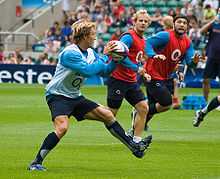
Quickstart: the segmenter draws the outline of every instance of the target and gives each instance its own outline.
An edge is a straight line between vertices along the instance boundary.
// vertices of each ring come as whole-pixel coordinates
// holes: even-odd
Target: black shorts
[[[205,79],[214,79],[218,76],[220,79],[220,61],[218,61],[214,59],[208,59],[206,63],[206,66],[204,70],[203,77]]]
[[[50,95],[46,97],[47,103],[51,112],[52,120],[54,121],[55,118],[60,115],[67,115],[68,117],[73,116],[79,121],[84,120],[84,118],[85,114],[91,111],[99,106],[98,104],[88,99],[87,99],[83,96],[81,96],[75,99],[66,97],[61,95]]]
[[[172,95],[174,91],[174,86],[173,79],[168,79],[170,80],[152,80],[149,82],[145,82],[147,97],[148,95],[148,104],[155,103],[159,102],[158,103],[163,106],[168,106],[172,104]]]
[[[110,77],[107,82],[107,103],[109,107],[115,109],[119,109],[121,105],[124,98],[133,106],[134,106],[141,101],[145,100],[145,96],[143,92],[141,91],[140,87],[136,82],[132,83],[123,81],[122,80],[118,80],[112,77]]]

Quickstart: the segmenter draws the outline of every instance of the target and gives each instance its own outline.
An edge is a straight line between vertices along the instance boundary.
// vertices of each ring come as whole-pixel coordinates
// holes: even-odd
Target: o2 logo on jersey
[[[180,59],[181,55],[181,51],[179,49],[175,49],[171,55],[171,60],[174,61],[178,61]]]
[[[78,73],[74,74],[77,75],[73,80],[72,82],[72,86],[77,89],[79,90],[83,80],[83,77]]]
[[[77,78],[72,81],[72,86],[75,88],[80,89],[80,86],[82,82],[82,78]]]
[[[143,51],[139,51],[136,56],[136,61],[138,62],[142,62],[143,60]]]

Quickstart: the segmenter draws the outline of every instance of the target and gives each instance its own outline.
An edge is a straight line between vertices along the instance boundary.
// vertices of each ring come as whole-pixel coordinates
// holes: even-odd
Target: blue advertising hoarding
[[[47,84],[51,79],[55,71],[55,66],[49,65],[26,65],[6,64],[0,64],[0,83],[22,83],[31,84],[35,83],[42,84]],[[184,84],[185,82],[185,87],[199,88],[203,87],[202,86],[203,77],[202,79],[203,69],[195,69],[193,73],[192,74],[192,70],[188,70],[185,77]],[[91,77],[86,79],[85,82],[86,85],[103,85],[106,80],[99,76],[93,76]],[[220,84],[219,81],[214,80],[210,80],[210,84],[212,88],[220,88]]]
[[[23,8],[34,8],[46,6],[44,7],[48,6],[46,5],[53,3],[51,2],[55,2],[58,0],[22,0],[22,4],[21,2]]]
[[[23,83],[31,84],[35,83],[42,84],[47,84],[51,79],[55,71],[55,66],[49,65],[24,65],[6,64],[0,64],[0,83],[18,83],[25,84]],[[85,81],[85,84],[90,85],[101,85],[103,84],[103,80],[102,77],[98,76],[93,76],[89,78],[88,77]]]

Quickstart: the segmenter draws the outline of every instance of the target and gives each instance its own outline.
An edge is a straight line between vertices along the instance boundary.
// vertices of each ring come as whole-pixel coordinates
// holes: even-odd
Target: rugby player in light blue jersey
[[[80,92],[80,88],[85,78],[94,75],[108,75],[113,71],[116,65],[115,64],[117,60],[113,60],[107,64],[90,48],[96,38],[96,28],[95,23],[87,21],[78,21],[72,25],[74,43],[64,49],[59,55],[59,59],[55,73],[52,79],[46,88],[46,99],[52,116],[52,120],[54,124],[55,131],[48,134],[48,135],[44,140],[35,158],[28,167],[28,170],[36,170],[43,171],[47,169],[41,165],[46,156],[57,144],[67,131],[69,127],[69,117],[74,116],[79,121],[86,119],[95,120],[103,122],[112,135],[117,138],[128,147],[135,156],[142,159],[145,150],[151,142],[151,138],[146,138],[136,144],[129,136],[127,136],[124,130],[116,120],[112,112],[105,107],[98,104],[84,97]],[[112,41],[105,46],[104,54],[108,54],[115,50],[116,46]],[[121,62],[126,64],[126,61]]]

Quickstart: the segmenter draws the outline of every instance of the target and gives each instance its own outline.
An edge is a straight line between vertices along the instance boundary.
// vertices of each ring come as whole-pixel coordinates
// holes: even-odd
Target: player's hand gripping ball
[[[124,59],[126,55],[127,56],[129,52],[128,46],[127,48],[127,45],[120,41],[114,40],[115,41],[110,41],[110,42],[115,44],[114,50],[112,50],[109,54],[112,58],[114,60],[119,61]]]

